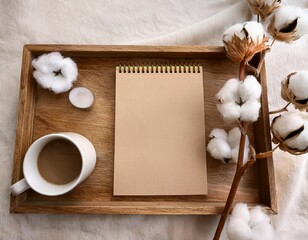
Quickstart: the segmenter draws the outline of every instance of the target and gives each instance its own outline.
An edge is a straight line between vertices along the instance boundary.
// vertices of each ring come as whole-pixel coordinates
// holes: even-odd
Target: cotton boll
[[[36,71],[34,71],[33,76],[42,87],[49,89],[56,93],[61,93],[69,90],[72,86],[72,82],[76,81],[78,73],[77,66],[73,60],[69,58],[64,59],[62,55],[58,52],[54,52],[42,55],[32,61],[32,64]]]
[[[235,127],[229,131],[228,134],[228,138],[227,140],[229,144],[232,147],[230,148],[234,148],[240,144],[241,132],[239,128],[237,127]],[[246,134],[245,146],[249,147],[249,139],[247,135]]]
[[[295,74],[289,77],[289,83],[288,87],[290,91],[294,94],[296,100],[301,100],[308,99],[308,71],[300,71]]]
[[[65,58],[63,61],[61,70],[61,74],[70,81],[74,82],[77,78],[78,72],[76,63],[70,58]]]
[[[231,217],[234,218],[242,220],[243,222],[248,224],[248,223],[250,220],[250,213],[248,209],[247,204],[243,203],[237,203],[234,207],[232,211]]]
[[[240,84],[240,80],[238,79],[229,79],[224,85],[216,95],[216,98],[222,103],[231,101],[236,102],[240,102],[239,89]]]
[[[250,210],[250,217],[249,226],[252,228],[261,223],[270,223],[270,219],[268,215],[265,214],[262,210],[260,206],[258,206]]]
[[[287,112],[277,117],[273,120],[272,127],[274,133],[281,137],[281,139],[285,139],[289,134],[301,128],[304,124],[304,122],[301,114],[299,113],[301,112]]]
[[[268,32],[276,39],[282,41],[289,42],[294,41],[298,39],[302,36],[308,33],[308,17],[300,7],[287,6],[283,6],[278,9],[275,13],[274,17],[272,18],[268,27]]]
[[[242,121],[253,122],[257,121],[257,120],[259,116],[259,112],[261,105],[259,101],[257,100],[248,100],[250,101],[246,101],[241,107],[241,113],[240,120]]]
[[[58,52],[53,52],[51,53],[42,55],[32,61],[32,65],[35,69],[40,71],[43,73],[48,73],[57,72],[61,69],[62,65],[63,58],[61,54]]]
[[[262,43],[263,39],[265,35],[264,29],[262,24],[254,21],[249,21],[251,22],[246,22],[243,27],[245,28],[248,34],[248,37],[251,38],[252,41],[258,45],[258,44]]]
[[[275,232],[271,224],[267,222],[264,222],[257,225],[251,229],[252,233],[252,240],[275,240]]]
[[[227,141],[228,134],[227,133],[224,129],[215,128],[210,132],[209,137],[210,138],[219,138],[224,140]]]
[[[241,113],[241,107],[237,104],[234,102],[226,102],[222,104],[218,104],[217,107],[218,111],[219,111],[223,118],[226,122],[233,122],[237,121],[240,117]]]
[[[266,214],[262,212],[261,207],[256,207],[249,211],[246,204],[240,203],[233,208],[229,223],[227,225],[227,234],[229,240],[237,240],[241,239],[246,240],[275,240],[275,233],[269,218]]]
[[[231,149],[229,145],[225,140],[218,138],[214,138],[210,140],[207,146],[207,150],[214,159],[220,160],[224,163],[228,163],[231,158]]]
[[[230,162],[234,163],[237,163],[238,161],[239,149],[239,145],[235,146],[237,147],[232,148],[231,153],[231,157],[232,161]],[[249,152],[249,141],[246,140],[245,143],[245,147],[244,152],[243,161],[244,165],[248,160]]]
[[[72,82],[70,81],[69,81],[61,75],[54,76],[51,88],[53,92],[57,93],[56,94],[68,91],[72,86]]]
[[[245,102],[249,100],[256,100],[260,99],[261,94],[262,90],[261,86],[257,79],[253,76],[252,75],[248,75],[245,79],[245,80],[240,83],[239,88],[239,94],[242,101]]]
[[[280,8],[276,10],[275,15],[275,25],[274,25],[276,29],[280,29],[286,26],[286,24],[288,24],[292,22],[300,16],[302,15],[302,10],[300,7],[288,6],[281,6]]]
[[[255,22],[246,22],[244,23],[236,24],[232,26],[226,30],[223,36],[223,42],[227,57],[234,62],[238,63],[243,61],[248,62],[252,59],[255,54],[264,50],[268,48],[267,43],[269,39],[264,37],[264,32],[262,24]]]
[[[297,137],[286,141],[285,144],[289,147],[293,149],[300,150],[298,151],[303,151],[307,149],[308,147],[308,126],[307,122],[304,126],[304,129]]]
[[[223,41],[231,41],[231,40],[234,36],[235,35],[239,37],[240,39],[244,39],[246,36],[244,31],[243,30],[243,24],[241,23],[237,23],[239,24],[236,24],[230,27],[224,32],[223,37]]]
[[[238,219],[231,217],[229,222],[227,226],[227,235],[229,240],[251,240],[252,238],[252,232],[247,223],[246,223],[240,219]]]

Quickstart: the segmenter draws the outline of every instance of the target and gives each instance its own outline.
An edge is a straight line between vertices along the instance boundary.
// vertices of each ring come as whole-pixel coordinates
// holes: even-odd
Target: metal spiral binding
[[[118,73],[198,73],[202,72],[202,66],[198,64],[148,64],[144,65],[134,64],[121,64],[120,62],[120,65],[116,67],[117,74]]]

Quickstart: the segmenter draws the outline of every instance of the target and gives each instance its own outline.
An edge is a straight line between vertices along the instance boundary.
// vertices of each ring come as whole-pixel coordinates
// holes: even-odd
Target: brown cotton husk
[[[224,42],[226,54],[228,58],[237,63],[242,62],[244,59],[247,63],[248,62],[252,59],[255,54],[260,52],[263,50],[268,49],[268,47],[266,44],[269,38],[265,37],[264,37],[262,42],[260,43],[255,43],[250,39],[245,38],[241,39],[241,38],[234,34],[234,35],[230,41],[222,41]]]
[[[308,152],[308,148],[302,151],[301,151],[297,149],[291,148],[287,145],[288,141],[290,141],[294,139],[300,135],[304,129],[304,126],[302,126],[298,129],[294,130],[294,131],[289,133],[287,137],[283,138],[275,131],[274,131],[273,127],[275,123],[275,121],[282,115],[279,115],[273,119],[271,126],[271,131],[273,136],[272,141],[274,144],[278,144],[280,149],[283,151],[289,152],[290,154],[295,155],[300,155],[304,154]]]
[[[273,16],[268,27],[268,31],[273,38],[280,41],[287,42],[287,43],[290,42],[297,40],[301,37],[300,36],[296,34],[297,19],[294,20],[290,23],[285,24],[282,28],[278,29],[275,28],[275,16]]]
[[[273,3],[270,5],[262,0],[248,0],[248,4],[253,14],[260,15],[261,19],[263,20],[276,10],[279,6],[280,0],[273,0]]]
[[[288,102],[292,103],[293,104],[295,108],[299,109],[301,111],[308,111],[308,99],[306,100],[296,100],[296,96],[289,90],[289,85],[290,77],[295,74],[297,73],[295,72],[292,73],[288,75],[286,80],[282,82],[281,93],[282,98]]]

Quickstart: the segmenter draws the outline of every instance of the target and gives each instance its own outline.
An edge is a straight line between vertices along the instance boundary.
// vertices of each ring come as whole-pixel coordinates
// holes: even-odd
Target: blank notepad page
[[[201,66],[132,66],[128,67],[122,66],[116,68],[116,89],[115,132],[114,175],[114,195],[202,195],[207,193],[206,151],[205,134],[204,109],[203,79]]]

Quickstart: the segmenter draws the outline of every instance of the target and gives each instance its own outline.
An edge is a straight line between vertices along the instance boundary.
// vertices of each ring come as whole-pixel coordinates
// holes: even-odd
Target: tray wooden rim
[[[224,48],[220,46],[142,46],[132,45],[48,45],[42,44],[36,45],[24,45],[23,51],[21,77],[17,126],[12,179],[12,183],[17,182],[21,176],[22,170],[22,165],[20,162],[27,147],[31,145],[32,133],[32,127],[33,119],[35,108],[35,99],[29,78],[31,66],[31,57],[39,55],[45,52],[58,51],[74,56],[75,52],[79,56],[92,56],[97,57],[104,56],[108,57],[129,56],[132,54],[143,56],[150,54],[153,57],[162,57],[166,55],[170,58],[176,58],[185,55],[185,57],[206,58],[225,58]],[[127,201],[127,205],[118,206],[114,204],[99,205],[91,204],[91,206],[83,205],[72,205],[58,204],[45,206],[35,202],[26,201],[26,194],[22,194],[16,197],[11,196],[10,203],[10,213],[78,213],[101,214],[174,214],[180,215],[207,214],[221,214],[224,204],[217,204],[217,202],[207,202],[207,206],[202,205],[198,206],[190,207],[189,202],[174,206],[170,203],[165,202],[157,207],[147,206],[147,202],[143,202],[143,206],[140,205],[136,206]],[[269,192],[260,193],[260,197],[264,198],[268,205],[260,204],[264,210],[272,214],[277,213],[277,205],[273,161],[271,156],[259,164],[266,168],[267,172],[259,171],[261,180],[268,184]],[[255,125],[255,129],[262,126],[263,133],[266,137],[263,144],[259,148],[265,151],[271,148],[270,134],[269,127],[267,91],[265,65],[261,71],[260,78],[263,92],[262,97],[262,108],[260,114],[260,120]],[[28,138],[23,137],[28,135]]]

